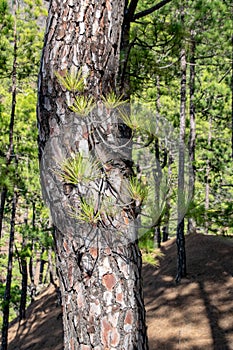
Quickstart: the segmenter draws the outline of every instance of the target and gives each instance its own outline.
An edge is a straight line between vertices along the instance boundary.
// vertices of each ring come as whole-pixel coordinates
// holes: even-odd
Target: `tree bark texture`
[[[120,43],[124,9],[124,0],[112,1],[108,0],[88,1],[67,0],[63,1],[51,1],[48,18],[39,79],[39,90],[38,113],[40,160],[42,184],[44,195],[50,208],[55,228],[54,236],[56,248],[58,270],[62,297],[65,350],[138,349],[148,349],[145,322],[145,313],[142,294],[141,277],[141,257],[137,243],[137,234],[134,223],[133,207],[127,204],[127,196],[124,192],[124,184],[131,171],[131,149],[123,144],[130,146],[131,134],[115,113],[105,109],[100,100],[101,96],[115,90],[118,71]],[[101,164],[102,178],[90,181],[87,186],[65,184],[57,178],[56,168],[65,159],[70,157],[72,153],[90,155],[96,158]],[[85,97],[93,96],[97,102],[97,107],[90,118],[83,118],[69,108],[70,94],[58,81],[56,74],[65,76],[68,72],[81,70],[85,80]],[[117,212],[109,218],[104,211],[96,222],[86,222],[69,215],[70,202],[78,211],[84,202],[85,195],[92,191],[98,200],[94,203],[96,213],[105,197],[113,201]]]

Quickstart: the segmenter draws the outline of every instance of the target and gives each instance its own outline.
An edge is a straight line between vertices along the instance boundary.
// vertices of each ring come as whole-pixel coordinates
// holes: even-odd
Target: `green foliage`
[[[142,128],[141,118],[140,118],[138,114],[134,113],[130,113],[130,114],[126,111],[124,109],[120,109],[120,114],[121,118],[126,125],[133,131],[136,132],[141,130]]]
[[[10,41],[12,37],[13,23],[13,17],[10,12],[10,10],[8,4],[6,0],[0,0],[0,74],[1,76],[5,76],[8,71],[8,69],[12,52],[12,46],[10,45]]]
[[[89,98],[83,95],[79,95],[81,96],[76,96],[73,105],[70,105],[69,108],[79,116],[84,117],[88,116],[89,113],[94,109],[95,105],[94,98],[90,97]]]
[[[117,96],[113,91],[106,95],[106,97],[102,96],[102,100],[104,105],[107,109],[114,109],[119,107],[127,103],[127,101],[125,100],[123,100],[123,95],[119,96]]]
[[[88,203],[87,201],[83,200],[80,205],[80,210],[76,212],[72,212],[72,214],[71,215],[77,219],[83,221],[92,225],[96,225],[101,219],[101,217],[99,211],[96,211],[95,208],[94,203]]]
[[[74,185],[74,186],[81,182],[86,183],[84,182],[89,182],[96,179],[101,176],[100,175],[100,166],[98,162],[94,159],[89,157],[85,157],[80,153],[76,153],[78,154],[74,154],[69,158],[63,161],[61,165],[61,170],[57,172],[62,178],[62,180],[66,183]]]
[[[129,181],[128,188],[129,194],[131,198],[135,201],[138,206],[141,205],[144,200],[148,197],[149,189],[148,184],[146,183],[141,182],[137,177],[131,177]]]
[[[164,255],[161,251],[160,249],[155,249],[154,246],[154,233],[152,228],[151,230],[147,231],[139,240],[139,247],[142,252],[142,259],[143,263],[152,265],[157,266],[159,266],[159,259],[161,259]]]
[[[85,86],[84,82],[84,78],[82,75],[82,69],[81,69],[77,72],[71,69],[71,72],[65,72],[64,75],[59,74],[61,73],[55,72],[55,74],[61,86],[62,85],[66,90],[70,91],[75,94],[75,93],[80,92],[81,94],[84,90]]]

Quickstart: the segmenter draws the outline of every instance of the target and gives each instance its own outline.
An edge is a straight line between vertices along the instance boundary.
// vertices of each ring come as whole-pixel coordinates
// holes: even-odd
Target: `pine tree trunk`
[[[4,186],[1,191],[1,197],[0,201],[1,199],[0,206],[0,240],[2,237],[2,233],[3,223],[4,213],[5,203],[7,195],[7,190],[6,186]],[[0,246],[0,250],[1,252],[1,248]]]
[[[20,258],[21,262],[21,272],[22,276],[21,289],[21,295],[19,313],[19,319],[22,320],[26,318],[26,311],[27,295],[28,279],[27,264],[27,260],[25,257],[21,257],[23,258]]]
[[[40,261],[39,276],[39,284],[43,284],[44,282],[44,269],[46,262],[43,258],[43,255],[45,251],[45,249],[46,248],[42,247],[40,255]]]
[[[208,216],[208,212],[210,204],[210,180],[211,166],[211,162],[208,158],[206,161],[206,165],[205,184],[205,234],[208,234],[209,226],[210,225]],[[208,142],[208,148],[212,147],[211,146],[212,136],[212,119],[210,116],[209,123]]]
[[[179,147],[179,158],[178,181],[178,214],[177,237],[177,241],[176,239],[178,256],[176,282],[179,282],[181,278],[186,276],[186,256],[185,247],[184,224],[185,203],[184,186],[184,181],[185,159],[185,131],[186,109],[186,56],[186,52],[183,47],[181,50],[181,88],[180,111],[180,124]],[[182,21],[184,25],[184,8],[182,11]]]
[[[195,91],[195,54],[196,46],[195,37],[195,33],[192,29],[191,33],[191,37],[190,60],[190,78],[189,82],[190,94],[190,125],[189,148],[189,158],[190,162],[189,177],[189,201],[193,200],[195,192],[195,152],[196,132],[195,109],[194,95]],[[188,223],[188,232],[195,232],[195,223],[193,218],[189,218]]]
[[[164,225],[162,229],[163,234],[162,235],[162,241],[165,242],[168,240],[169,236],[169,227],[170,213],[171,204],[170,206],[170,200],[168,197],[166,200],[165,206],[164,221]]]
[[[158,242],[157,243],[157,247],[160,248],[161,246],[161,230],[160,226],[161,220],[160,215],[157,213],[160,213],[160,189],[162,176],[162,172],[160,162],[159,140],[156,138],[154,146],[155,156],[155,168],[153,168],[153,175],[156,186],[155,187],[155,210],[159,218],[155,228],[154,237],[154,243]]]
[[[137,234],[134,224],[133,206],[123,205],[113,228],[105,216],[93,223],[75,219],[69,216],[67,209],[72,197],[75,208],[81,207],[80,190],[86,193],[91,186],[91,182],[87,187],[66,187],[65,193],[59,190],[63,188],[57,179],[52,167],[63,160],[58,155],[68,157],[74,152],[90,153],[100,161],[106,181],[96,179],[95,184],[99,189],[99,202],[108,194],[114,201],[116,208],[120,207],[119,203],[125,195],[122,187],[131,171],[130,132],[111,111],[105,111],[100,101],[100,97],[116,90],[116,82],[118,70],[120,42],[124,8],[124,1],[96,1],[91,4],[87,1],[68,0],[61,2],[51,2],[48,18],[46,35],[39,80],[39,97],[38,110],[39,140],[41,175],[44,195],[48,202],[55,227],[56,256],[62,296],[64,332],[64,350],[113,349],[148,349],[145,321],[145,313],[142,294],[141,279],[141,257],[137,243]],[[97,111],[95,115],[98,119],[93,128],[92,113],[89,119],[81,118],[68,107],[67,101],[72,100],[68,91],[58,83],[55,72],[64,76],[70,71],[81,69],[85,77],[85,97],[93,96],[98,103]]]
[[[34,248],[34,240],[32,237],[31,246],[31,254],[32,252],[29,262],[29,267],[30,285],[30,293],[31,301],[32,303],[35,299],[36,292],[35,277],[34,260],[33,258],[35,253]],[[35,229],[36,211],[35,202],[32,202],[32,226],[33,230]]]
[[[16,211],[18,195],[15,189],[12,204],[11,218],[10,231],[9,245],[8,262],[7,275],[5,291],[4,296],[2,313],[3,313],[2,335],[2,341],[1,350],[7,350],[8,344],[8,339],[9,317],[10,306],[11,294],[11,286],[12,276],[13,254],[14,247],[15,227],[15,223]]]

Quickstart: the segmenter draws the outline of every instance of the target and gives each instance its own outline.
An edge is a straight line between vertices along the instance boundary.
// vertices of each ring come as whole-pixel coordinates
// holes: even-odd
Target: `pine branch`
[[[134,15],[133,19],[132,20],[132,21],[136,21],[136,20],[141,18],[152,13],[157,10],[158,10],[168,3],[169,3],[173,0],[163,0],[157,4],[149,9],[142,11]]]
[[[139,0],[131,0],[131,1],[127,9],[126,8],[126,12],[125,17],[126,21],[130,22],[133,21],[134,17],[134,14],[136,10],[137,5]]]

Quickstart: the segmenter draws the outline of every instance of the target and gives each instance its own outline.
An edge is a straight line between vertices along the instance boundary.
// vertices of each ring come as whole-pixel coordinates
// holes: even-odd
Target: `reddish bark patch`
[[[69,247],[66,241],[64,241],[63,244],[63,246],[66,252],[69,253],[70,251]]]
[[[114,287],[116,283],[116,280],[113,274],[105,274],[102,279],[102,282],[104,286],[105,286],[108,291],[112,291],[112,290]]]
[[[120,303],[123,301],[123,293],[121,292],[122,293],[117,293],[116,296],[116,301]]]
[[[112,328],[110,324],[106,319],[107,318],[103,318],[101,321],[101,339],[104,346],[104,349],[107,349],[107,347],[109,344],[109,333],[111,332]]]
[[[109,247],[105,248],[105,253],[108,255],[112,254],[111,253],[111,251]]]
[[[120,341],[120,336],[119,332],[115,329],[112,329],[111,336],[111,346],[116,347],[117,347]]]
[[[127,324],[128,324],[132,325],[133,323],[133,314],[131,310],[127,310],[124,323]]]
[[[70,346],[71,350],[75,350],[74,344],[74,340],[72,338],[70,341]]]
[[[98,255],[98,250],[95,248],[90,248],[90,253],[93,258],[96,259]]]

